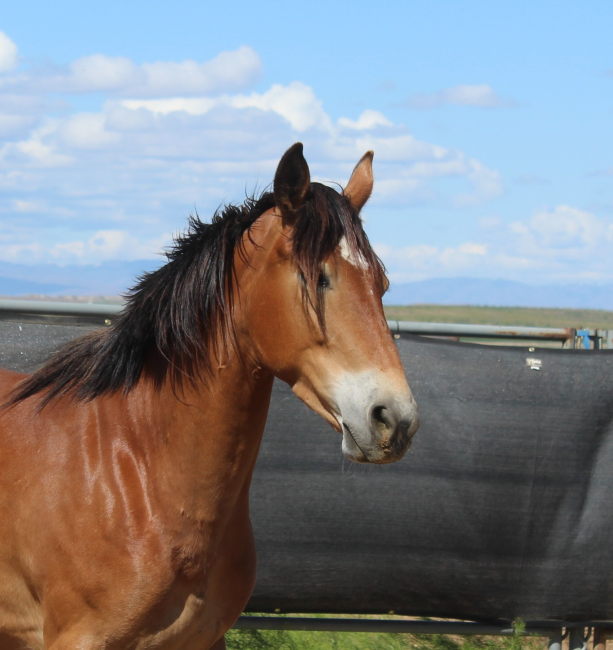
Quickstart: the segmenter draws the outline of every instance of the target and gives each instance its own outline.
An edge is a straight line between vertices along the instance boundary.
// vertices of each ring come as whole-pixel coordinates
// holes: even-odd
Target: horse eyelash
[[[319,275],[318,280],[318,286],[317,284],[318,289],[325,290],[330,289],[331,284],[329,276],[322,270]]]
[[[331,284],[329,276],[322,270],[319,274],[317,284],[317,290],[326,290],[330,288]],[[302,284],[305,288],[307,285],[307,281],[305,276],[303,272],[299,272],[299,276]]]

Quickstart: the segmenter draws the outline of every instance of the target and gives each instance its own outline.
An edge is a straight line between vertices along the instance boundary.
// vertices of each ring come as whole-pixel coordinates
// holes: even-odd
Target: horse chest
[[[256,573],[255,546],[249,525],[248,530],[233,529],[237,536],[224,537],[203,551],[202,546],[187,541],[173,549],[173,568],[176,573],[176,585],[166,596],[166,606],[163,613],[152,610],[149,615],[153,627],[159,626],[155,633],[143,638],[137,647],[141,649],[158,648],[166,650],[201,650],[207,647],[226,630],[230,627],[242,612],[253,589]],[[167,621],[160,630],[160,617]]]
[[[171,623],[163,629],[141,638],[136,646],[138,650],[190,650],[201,650],[208,647],[225,627],[221,627],[224,622],[216,618],[211,610],[211,604],[196,595],[190,594],[179,611],[175,605]]]

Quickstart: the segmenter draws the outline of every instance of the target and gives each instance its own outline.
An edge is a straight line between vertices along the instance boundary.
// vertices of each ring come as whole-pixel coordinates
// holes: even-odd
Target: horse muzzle
[[[378,405],[372,409],[368,424],[368,428],[364,430],[343,420],[343,440],[342,449],[345,456],[354,462],[383,464],[393,462],[402,458],[410,447],[413,437],[419,426],[419,418],[416,407],[412,409],[410,413],[399,414],[398,410],[382,405]]]
[[[355,462],[368,463],[389,463],[401,459],[409,448],[413,437],[419,426],[419,418],[416,404],[406,384],[393,391],[385,388],[385,382],[377,382],[375,377],[371,376],[360,382],[351,382],[352,386],[336,396],[335,401],[341,414],[337,418],[341,425],[343,437],[342,449],[346,457]]]

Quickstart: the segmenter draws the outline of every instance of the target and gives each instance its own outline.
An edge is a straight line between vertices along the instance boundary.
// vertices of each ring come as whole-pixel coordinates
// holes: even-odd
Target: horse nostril
[[[390,411],[384,406],[380,405],[373,408],[371,416],[374,426],[382,433],[388,433],[395,428],[394,427],[393,418],[390,418]]]

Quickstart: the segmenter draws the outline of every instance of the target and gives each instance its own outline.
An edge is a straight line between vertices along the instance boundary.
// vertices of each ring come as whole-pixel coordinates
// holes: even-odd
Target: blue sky
[[[344,183],[360,155],[371,147],[375,152],[375,192],[365,211],[367,231],[396,283],[435,277],[481,277],[539,283],[613,283],[613,49],[610,36],[613,8],[610,2],[328,2],[143,2],[24,2],[3,6],[0,22],[0,260],[19,263],[87,264],[154,257],[195,208],[205,218],[223,201],[240,201],[246,192],[270,183],[279,157],[291,143],[301,140],[314,178]]]

